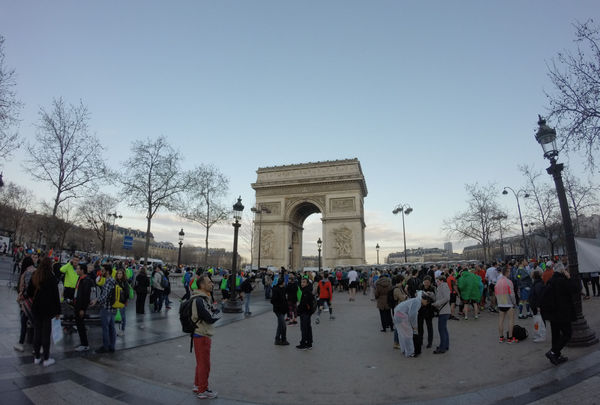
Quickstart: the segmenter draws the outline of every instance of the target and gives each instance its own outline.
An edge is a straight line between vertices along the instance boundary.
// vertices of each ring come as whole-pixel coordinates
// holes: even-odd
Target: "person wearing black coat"
[[[34,364],[39,364],[43,361],[40,356],[40,348],[43,347],[44,355],[44,359],[43,364],[45,367],[54,364],[55,360],[49,357],[50,353],[51,323],[52,318],[59,319],[61,311],[60,304],[60,299],[58,287],[58,282],[53,273],[51,260],[47,257],[42,259],[38,267],[32,276],[31,280],[27,289],[27,295],[33,297],[32,312],[34,319]]]
[[[297,296],[298,288],[298,284],[295,278],[294,274],[290,274],[286,288],[286,292],[288,307],[288,312],[287,316],[291,325],[293,324],[297,324],[297,304],[298,300]]]
[[[552,364],[557,365],[566,362],[569,358],[561,356],[561,351],[571,338],[572,332],[571,322],[576,319],[576,313],[574,299],[574,295],[579,293],[579,289],[576,283],[571,279],[568,268],[564,267],[559,270],[555,269],[554,273],[547,286],[543,294],[541,302],[541,310],[543,318],[551,322],[552,344],[551,350],[546,353],[546,357],[550,360]]]
[[[286,338],[286,329],[285,316],[288,310],[288,303],[286,297],[286,291],[284,285],[284,278],[280,277],[277,282],[277,285],[272,289],[271,296],[271,302],[273,306],[273,311],[277,318],[277,327],[275,339],[275,345],[290,345]]]
[[[314,303],[314,299],[312,291],[312,287],[307,277],[303,277],[301,280],[301,298],[298,307],[298,313],[300,317],[301,335],[301,343],[295,347],[301,350],[312,349],[313,337],[312,338],[311,316],[313,312]]]
[[[79,276],[75,289],[74,304],[75,320],[77,329],[80,339],[80,346],[74,349],[77,351],[85,351],[89,350],[89,345],[87,336],[87,332],[84,321],[86,312],[91,300],[91,292],[95,285],[94,279],[87,274],[87,264],[79,263],[76,269],[76,271]]]
[[[141,267],[135,279],[134,285],[134,289],[136,293],[136,314],[145,314],[144,307],[146,298],[150,284],[148,276],[147,276],[145,267]]]

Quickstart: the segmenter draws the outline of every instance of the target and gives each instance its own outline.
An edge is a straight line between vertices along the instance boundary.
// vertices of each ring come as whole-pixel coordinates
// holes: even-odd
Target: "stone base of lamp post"
[[[242,304],[243,304],[241,300],[240,301],[238,297],[236,297],[232,299],[229,299],[224,303],[223,310],[224,313],[242,313],[243,311]]]
[[[585,347],[597,344],[599,340],[595,333],[589,326],[585,318],[581,317],[572,323],[572,336],[570,340],[567,345],[569,347]]]

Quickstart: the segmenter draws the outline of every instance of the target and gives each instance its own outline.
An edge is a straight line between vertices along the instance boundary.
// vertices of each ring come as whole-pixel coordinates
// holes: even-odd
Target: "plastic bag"
[[[52,318],[51,325],[52,339],[55,344],[59,342],[63,339],[63,331],[60,319]]]
[[[120,323],[122,321],[122,317],[120,309],[117,309],[117,311],[115,317],[115,321],[116,323]]]
[[[546,339],[546,327],[541,316],[541,314],[537,313],[539,314],[534,315],[533,319],[534,341],[537,342],[544,342]]]

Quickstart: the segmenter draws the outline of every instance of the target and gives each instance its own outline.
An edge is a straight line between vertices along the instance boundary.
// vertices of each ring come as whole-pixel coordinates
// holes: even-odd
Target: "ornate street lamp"
[[[407,253],[406,244],[405,223],[405,218],[404,220],[405,215],[409,215],[413,210],[408,204],[400,204],[396,206],[396,208],[392,211],[394,215],[401,213],[402,213],[403,234],[404,246],[404,253],[405,263],[407,263]]]
[[[377,265],[379,265],[380,264],[379,259],[379,253],[380,247],[378,243],[377,243],[376,247],[377,257]]]
[[[116,211],[113,213],[107,213],[108,217],[112,217],[113,219],[112,229],[111,236],[109,252],[109,259],[110,257],[111,259],[113,250],[112,251],[114,233],[115,223],[117,218],[121,219],[122,217],[122,215],[116,213]]]
[[[320,237],[317,241],[318,251],[318,267],[319,273],[321,270],[321,257],[322,241]]]
[[[233,216],[234,222],[232,225],[234,228],[233,255],[232,260],[231,272],[229,280],[229,284],[230,298],[224,303],[223,312],[228,313],[242,313],[242,302],[237,299],[236,294],[237,265],[238,245],[238,232],[241,225],[239,221],[241,220],[244,207],[241,202],[241,195],[233,206]]]
[[[550,160],[550,167],[546,169],[548,174],[552,175],[554,180],[560,207],[565,236],[565,240],[568,259],[568,267],[570,275],[577,287],[577,292],[572,296],[575,302],[576,314],[576,319],[572,325],[572,336],[568,346],[589,346],[598,343],[598,339],[594,331],[590,329],[583,315],[582,309],[581,292],[581,282],[578,264],[574,233],[567,199],[561,173],[564,168],[562,163],[557,163],[558,151],[556,143],[556,131],[552,128],[546,125],[546,121],[539,115],[538,130],[535,136],[538,143],[541,145],[544,152],[544,157]]]
[[[293,255],[292,257],[293,252],[293,248],[291,244],[290,244],[288,248],[289,256],[289,269],[290,271],[293,270]]]
[[[184,236],[184,232],[182,227],[179,233],[178,232],[179,240],[179,248],[178,257],[177,268],[180,268],[181,262],[181,253],[183,242]]]
[[[262,215],[263,213],[270,214],[271,212],[268,208],[264,207],[261,206],[260,208],[252,207],[251,210],[254,213],[259,215],[259,225],[258,246],[258,251],[257,266],[259,271],[260,271],[261,253],[261,247],[262,225]]]
[[[516,192],[510,187],[504,187],[502,194],[507,196],[509,189],[513,193],[516,198],[522,234],[522,241],[524,249],[526,259],[529,259],[529,255],[528,248],[525,236],[524,228],[521,211],[519,197],[522,192],[524,198],[528,198],[530,195],[521,189]]]

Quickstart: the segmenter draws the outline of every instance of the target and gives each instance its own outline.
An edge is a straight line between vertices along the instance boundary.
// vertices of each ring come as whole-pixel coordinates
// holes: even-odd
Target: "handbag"
[[[20,303],[20,306],[22,311],[27,318],[28,318],[32,323],[34,318],[33,316],[32,307],[33,303],[33,299],[29,297],[25,297],[27,298],[22,299]]]

